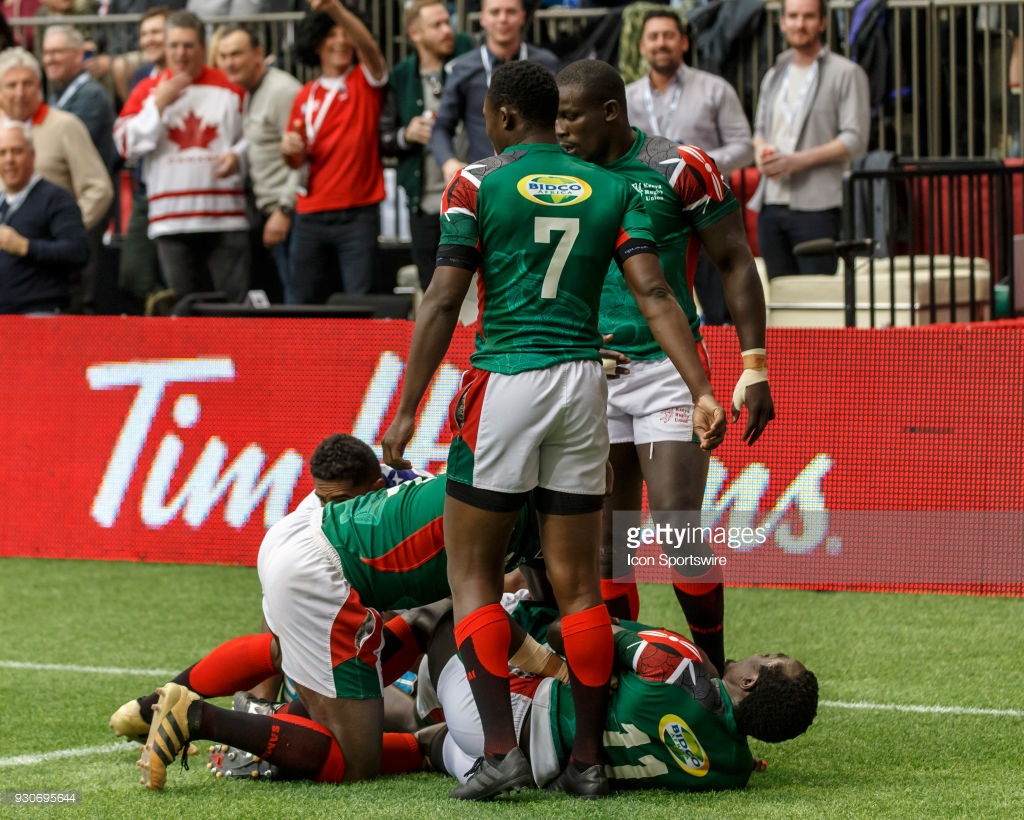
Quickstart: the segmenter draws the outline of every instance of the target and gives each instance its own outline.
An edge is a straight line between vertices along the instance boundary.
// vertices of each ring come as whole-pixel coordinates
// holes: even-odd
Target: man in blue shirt
[[[446,65],[448,76],[429,142],[430,151],[442,170],[445,182],[449,182],[466,164],[457,154],[454,142],[458,123],[463,122],[468,142],[465,160],[474,161],[495,153],[487,134],[482,111],[491,76],[498,65],[511,60],[527,60],[538,62],[554,74],[559,68],[558,59],[550,51],[525,43],[520,33],[527,17],[522,0],[482,0],[480,24],[487,35],[483,44]]]

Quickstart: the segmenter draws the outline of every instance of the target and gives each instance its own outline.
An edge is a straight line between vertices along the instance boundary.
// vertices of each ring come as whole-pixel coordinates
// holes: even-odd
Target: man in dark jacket
[[[0,313],[59,313],[68,310],[72,277],[88,262],[89,252],[85,229],[79,207],[72,194],[35,174],[35,154],[28,131],[21,123],[9,121],[0,127],[0,175],[7,192],[0,195]]]
[[[388,94],[381,117],[380,130],[381,151],[383,155],[398,158],[398,182],[405,191],[409,211],[413,261],[417,266],[423,291],[427,288],[435,266],[435,253],[440,236],[439,213],[444,181],[440,167],[425,144],[429,141],[447,74],[444,67],[454,58],[472,48],[472,40],[466,34],[454,34],[446,5],[440,0],[416,0],[405,13],[405,27],[416,51],[394,67],[391,73]]]

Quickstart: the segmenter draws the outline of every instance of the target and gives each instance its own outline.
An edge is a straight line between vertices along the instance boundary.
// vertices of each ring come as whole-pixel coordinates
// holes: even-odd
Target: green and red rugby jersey
[[[470,359],[475,368],[508,375],[576,360],[598,360],[601,343],[597,320],[601,289],[612,260],[619,266],[634,252],[655,252],[650,223],[638,194],[617,175],[562,152],[556,144],[534,143],[511,146],[500,155],[468,164],[450,183],[442,198],[439,262],[471,270],[479,263],[479,320],[475,351]]]
[[[694,338],[700,340],[699,321],[692,295],[694,273],[701,245],[697,232],[713,224],[740,207],[711,157],[697,147],[684,145],[634,129],[636,135],[630,150],[622,157],[604,167],[629,182],[640,195],[653,226],[662,268],[690,324]],[[607,276],[600,300],[600,331],[614,334],[609,347],[637,360],[656,359],[665,356],[650,330],[635,300],[621,277]]]

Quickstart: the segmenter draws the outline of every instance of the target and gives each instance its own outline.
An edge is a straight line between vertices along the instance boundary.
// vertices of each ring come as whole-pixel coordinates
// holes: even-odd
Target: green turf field
[[[1024,601],[1012,599],[735,589],[727,592],[726,646],[730,657],[781,650],[800,658],[818,675],[823,703],[807,735],[775,747],[752,741],[753,754],[768,759],[768,773],[755,775],[745,791],[714,794],[633,793],[593,803],[534,792],[491,805],[463,805],[446,798],[455,781],[427,773],[346,786],[219,781],[205,770],[205,754],[187,772],[173,766],[164,793],[150,793],[137,784],[137,746],[116,741],[107,726],[109,715],[124,701],[152,690],[221,641],[258,627],[260,595],[255,569],[16,559],[0,559],[0,789],[82,790],[82,802],[76,807],[48,808],[0,806],[0,817],[248,818],[443,817],[631,818],[1024,817]],[[642,620],[682,629],[682,621],[668,587],[644,587]]]

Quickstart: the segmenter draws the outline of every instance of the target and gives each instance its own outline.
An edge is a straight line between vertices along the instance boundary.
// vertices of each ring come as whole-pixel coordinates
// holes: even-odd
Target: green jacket
[[[426,146],[412,145],[404,149],[399,145],[398,136],[411,119],[424,111],[424,104],[417,52],[413,51],[407,58],[394,66],[390,73],[387,93],[380,121],[380,147],[382,156],[398,159],[397,176],[399,185],[405,190],[409,210],[414,213],[418,210],[420,201],[422,169]],[[446,63],[473,48],[475,43],[470,36],[461,33],[456,35],[454,52]],[[447,72],[442,70],[442,83],[447,79]]]

